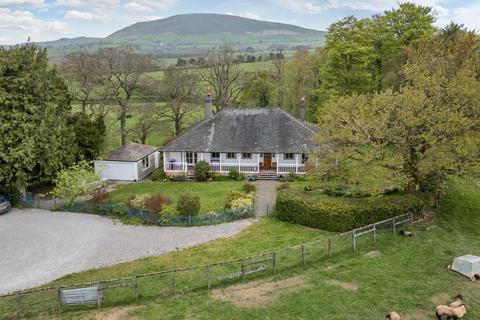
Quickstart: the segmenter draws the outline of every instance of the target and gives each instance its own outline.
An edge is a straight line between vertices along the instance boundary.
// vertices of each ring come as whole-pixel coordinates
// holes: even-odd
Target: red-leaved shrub
[[[169,198],[160,194],[156,194],[150,196],[145,199],[144,203],[144,207],[150,211],[152,213],[161,213],[164,208],[165,205],[168,205],[172,203],[172,200]]]
[[[105,200],[109,196],[109,192],[105,189],[107,188],[102,188],[95,190],[92,195],[92,197],[90,201],[96,206],[98,205]]]

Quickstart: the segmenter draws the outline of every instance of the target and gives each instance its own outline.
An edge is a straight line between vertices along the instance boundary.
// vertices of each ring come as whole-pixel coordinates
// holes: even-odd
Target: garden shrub
[[[290,187],[290,185],[288,183],[284,182],[277,186],[277,191],[286,190],[284,189],[289,189]]]
[[[145,208],[145,199],[150,196],[147,194],[143,195],[137,195],[129,199],[129,206],[135,209],[140,210],[144,210]]]
[[[314,187],[310,184],[308,184],[304,186],[304,190],[307,191],[313,191],[314,189]]]
[[[229,171],[228,176],[229,178],[233,180],[237,180],[240,176],[240,175],[239,171],[235,168],[233,168]]]
[[[177,213],[180,215],[185,216],[192,215],[196,215],[199,213],[200,209],[200,200],[199,196],[193,194],[188,192],[184,193],[182,193],[179,197],[177,204]]]
[[[122,217],[127,216],[128,212],[128,207],[121,205],[119,206],[115,206],[113,209],[113,214],[117,216],[121,216]]]
[[[94,191],[90,200],[91,203],[95,206],[97,206],[102,202],[108,198],[109,194],[107,189],[105,188],[101,188]]]
[[[241,193],[237,191],[230,190],[227,194],[225,198],[224,208],[227,209],[238,208],[242,203],[246,203],[242,206],[244,206],[255,203],[254,202],[254,196],[251,192],[251,194],[244,195]]]
[[[372,223],[397,216],[411,211],[415,213],[420,212],[424,207],[428,205],[427,197],[423,194],[398,194],[374,197],[360,198],[332,197],[323,194],[299,192],[291,190],[285,190],[278,193],[276,205],[276,211],[277,217],[281,220],[299,224],[306,226],[334,232],[341,232],[346,231]]]
[[[244,182],[242,189],[243,187],[243,189],[246,193],[250,193],[255,192],[256,188],[256,186],[254,184],[247,182],[245,184]]]
[[[167,176],[163,169],[163,166],[161,166],[152,173],[151,177],[152,181],[165,181],[167,178]]]
[[[161,213],[164,208],[166,205],[170,205],[173,201],[169,198],[160,194],[154,194],[156,195],[152,195],[145,198],[144,205],[145,208],[152,213]]]
[[[195,168],[195,179],[198,181],[207,181],[207,180],[209,176],[209,169],[210,171],[209,163],[206,161],[200,161],[196,163]]]

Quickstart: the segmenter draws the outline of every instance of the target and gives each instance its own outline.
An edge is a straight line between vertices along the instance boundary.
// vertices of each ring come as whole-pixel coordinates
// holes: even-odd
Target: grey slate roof
[[[157,147],[134,143],[130,143],[112,151],[104,160],[117,161],[124,161],[135,162],[151,154],[160,149]]]
[[[167,144],[162,150],[167,151],[223,152],[275,153],[301,153],[312,147],[311,137],[319,129],[298,119],[278,108],[225,108],[215,114],[210,119],[201,121]]]

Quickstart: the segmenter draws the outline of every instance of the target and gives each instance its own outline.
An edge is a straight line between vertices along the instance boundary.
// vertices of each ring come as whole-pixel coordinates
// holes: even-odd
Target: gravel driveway
[[[220,238],[234,235],[250,224],[252,220],[244,220],[212,226],[182,228],[170,227],[129,226],[100,216],[83,214],[60,212],[52,212],[39,209],[22,210],[14,209],[8,213],[0,216],[0,294],[15,290],[29,288],[44,284],[71,273],[132,260],[152,255],[158,255]]]

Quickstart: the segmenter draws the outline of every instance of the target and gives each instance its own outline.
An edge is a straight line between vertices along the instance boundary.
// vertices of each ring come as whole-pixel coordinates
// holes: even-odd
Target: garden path
[[[279,182],[268,180],[258,180],[255,182],[256,188],[256,216],[261,217],[269,214],[274,208],[276,201],[276,188]]]

